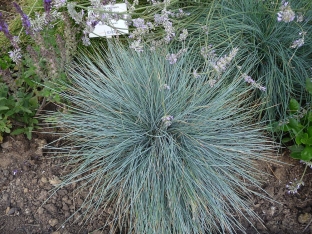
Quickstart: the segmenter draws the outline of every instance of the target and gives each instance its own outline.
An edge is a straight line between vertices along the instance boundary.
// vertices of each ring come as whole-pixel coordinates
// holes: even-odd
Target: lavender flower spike
[[[21,15],[22,19],[22,23],[26,31],[26,34],[32,34],[31,25],[30,21],[28,17],[22,10],[20,6],[15,2],[13,2],[13,4],[19,14]]]
[[[43,0],[44,2],[44,8],[46,13],[49,14],[51,10],[52,4],[52,0]]]
[[[4,34],[11,42],[12,44],[13,38],[13,37],[10,33],[8,27],[8,26],[3,18],[3,17],[0,11],[0,32],[1,30]]]

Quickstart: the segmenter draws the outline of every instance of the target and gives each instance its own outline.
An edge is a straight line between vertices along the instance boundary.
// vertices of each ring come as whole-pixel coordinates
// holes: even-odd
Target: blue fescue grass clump
[[[193,64],[187,53],[178,60],[176,64],[170,64],[163,55],[146,50],[140,53],[125,48],[119,44],[109,43],[108,49],[102,47],[91,52],[83,53],[67,71],[73,83],[62,96],[72,104],[63,112],[55,113],[45,120],[66,130],[64,138],[72,142],[57,149],[75,166],[63,181],[62,186],[79,181],[84,181],[83,187],[90,191],[81,211],[86,220],[98,209],[113,206],[115,212],[112,216],[112,226],[126,228],[126,233],[231,233],[244,227],[239,223],[239,217],[258,218],[249,206],[247,197],[254,193],[250,186],[260,187],[256,177],[261,173],[255,168],[256,161],[271,160],[268,153],[273,148],[271,143],[263,134],[261,127],[252,123],[252,118],[256,108],[250,108],[249,98],[250,90],[243,82],[239,74],[228,72],[227,81],[223,76],[212,88],[208,80],[216,75],[212,70],[196,78],[192,76]]]

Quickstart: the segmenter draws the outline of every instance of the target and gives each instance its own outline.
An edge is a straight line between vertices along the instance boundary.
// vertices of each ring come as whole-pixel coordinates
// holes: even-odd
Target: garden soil
[[[63,158],[51,157],[51,153],[47,154],[42,147],[53,140],[50,134],[43,134],[35,133],[31,141],[22,136],[6,136],[0,148],[0,234],[68,234],[109,233],[109,228],[99,230],[113,211],[112,209],[98,211],[94,217],[85,223],[79,218],[79,212],[65,223],[64,222],[79,209],[88,192],[77,193],[75,189],[79,187],[79,182],[61,189],[51,196],[51,190],[71,168],[63,168],[64,163]],[[263,183],[263,188],[275,202],[259,197],[252,197],[252,209],[260,216],[264,223],[253,221],[252,225],[242,220],[248,234],[258,233],[251,226],[255,226],[261,234],[279,234],[312,233],[312,169],[308,168],[307,172],[304,178],[305,185],[299,189],[298,194],[292,195],[287,193],[286,184],[301,176],[305,166],[290,158],[287,153],[280,158],[286,165],[275,165],[268,163],[261,164],[261,169],[270,175]]]

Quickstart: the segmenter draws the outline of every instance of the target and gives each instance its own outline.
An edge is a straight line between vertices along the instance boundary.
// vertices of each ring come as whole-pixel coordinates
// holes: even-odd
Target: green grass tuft
[[[247,1],[217,1],[213,8],[213,12],[206,17],[207,38],[202,39],[208,44],[228,46],[234,45],[240,48],[246,60],[251,60],[250,75],[257,81],[262,83],[267,89],[265,93],[260,91],[255,96],[255,98],[260,98],[264,104],[261,118],[273,121],[286,117],[287,113],[287,109],[290,98],[295,98],[301,101],[309,101],[309,97],[305,89],[305,82],[307,78],[311,78],[312,46],[311,36],[312,30],[311,18],[312,14],[312,6],[311,1],[293,1],[289,3],[296,15],[302,14],[304,20],[301,22],[293,21],[288,23],[282,22],[278,22],[276,14],[280,11],[281,1],[269,2],[271,1]],[[299,32],[305,32],[305,44],[301,47],[297,49],[291,48],[292,43],[301,37]]]

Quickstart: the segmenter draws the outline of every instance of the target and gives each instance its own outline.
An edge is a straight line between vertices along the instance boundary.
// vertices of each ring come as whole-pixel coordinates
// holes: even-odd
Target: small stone
[[[8,215],[13,215],[18,211],[17,208],[11,208],[8,210],[7,208],[6,213]]]
[[[58,231],[54,231],[56,232],[52,232],[51,234],[62,234]]]
[[[8,201],[9,199],[9,194],[5,193],[2,195],[2,199],[5,201]]]
[[[38,200],[42,201],[47,199],[48,195],[48,192],[44,190],[42,190],[39,195]]]
[[[300,214],[298,217],[298,222],[301,224],[307,223],[311,220],[312,216],[310,213],[302,213],[304,214]]]
[[[5,169],[3,171],[4,176],[7,177],[9,174],[9,170]]]
[[[70,217],[70,212],[69,211],[65,211],[64,214],[65,219],[66,218]]]
[[[54,175],[53,174],[52,178],[49,179],[49,183],[54,186],[57,186],[63,182],[56,176]]]
[[[48,181],[49,180],[45,177],[42,177],[41,180],[42,183],[47,183]]]
[[[62,190],[58,190],[57,193],[58,195],[62,197],[66,195],[67,193],[67,191],[63,189]]]
[[[55,226],[58,224],[58,220],[56,219],[50,219],[48,222],[50,226],[54,227]]]
[[[28,193],[29,189],[28,191],[28,188],[24,188],[23,192],[24,190],[24,193]]]
[[[31,210],[28,208],[27,207],[24,211],[24,212],[26,215],[30,215],[31,214]]]
[[[12,147],[12,144],[9,140],[8,142],[5,142],[1,144],[1,146],[3,149],[7,149]]]
[[[7,207],[5,213],[5,214],[9,214],[8,213],[11,208],[9,207]]]
[[[37,211],[39,215],[42,215],[44,211],[44,208],[43,207],[39,207]]]
[[[69,209],[68,205],[66,203],[62,203],[62,208],[64,211],[68,211]]]
[[[57,213],[57,209],[55,205],[52,204],[48,204],[43,207],[48,211],[53,214],[56,213]]]
[[[20,178],[17,178],[15,183],[17,187],[18,186],[22,183],[21,182]]]

